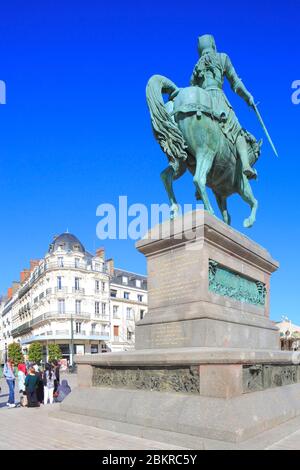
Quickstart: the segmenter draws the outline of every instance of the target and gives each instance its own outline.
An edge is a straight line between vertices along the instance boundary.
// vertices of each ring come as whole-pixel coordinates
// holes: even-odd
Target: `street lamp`
[[[74,340],[73,335],[73,316],[71,311],[71,332],[70,349],[70,366],[73,366],[73,338]]]

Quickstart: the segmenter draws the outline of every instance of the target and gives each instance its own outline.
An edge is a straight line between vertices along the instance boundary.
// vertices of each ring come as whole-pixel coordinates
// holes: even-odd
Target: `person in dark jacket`
[[[38,379],[37,388],[37,399],[39,403],[43,403],[44,401],[44,389],[43,376],[43,372],[40,370],[37,371],[39,372],[35,372],[36,375]]]
[[[60,368],[59,364],[57,360],[54,360],[52,363],[52,365],[55,377],[54,384],[54,394],[58,393],[57,392],[58,387],[60,384]]]
[[[39,379],[35,372],[35,368],[30,368],[29,373],[26,377],[25,382],[26,392],[28,403],[27,407],[38,407],[39,403],[37,397],[37,391],[38,381]]]

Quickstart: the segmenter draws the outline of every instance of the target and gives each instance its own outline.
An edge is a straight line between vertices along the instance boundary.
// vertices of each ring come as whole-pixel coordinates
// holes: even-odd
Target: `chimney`
[[[102,246],[100,249],[99,247],[96,251],[96,256],[100,258],[103,258],[104,260],[105,254],[105,250]]]
[[[8,287],[7,293],[7,297],[9,301],[12,297],[13,293],[13,289],[11,287],[9,289]]]
[[[109,276],[114,276],[114,260],[112,259],[110,259],[106,261],[108,272],[111,275]]]
[[[12,286],[12,294],[14,295],[17,290],[19,289],[20,283],[16,281],[13,281]]]
[[[30,260],[30,272],[32,272],[35,268],[36,267],[39,265],[40,261],[41,260]]]
[[[29,278],[30,274],[30,270],[28,269],[24,269],[20,274],[20,282],[22,283],[24,282]]]

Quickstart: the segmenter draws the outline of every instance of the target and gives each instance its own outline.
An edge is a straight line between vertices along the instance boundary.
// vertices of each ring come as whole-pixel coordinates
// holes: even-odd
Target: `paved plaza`
[[[77,422],[61,419],[54,415],[60,409],[58,404],[49,405],[31,409],[18,407],[10,410],[5,406],[8,398],[6,382],[2,378],[0,381],[2,389],[0,393],[0,450],[7,450],[37,449],[46,450],[158,450],[185,450],[189,448],[165,443],[101,429],[87,424],[88,420],[83,418]],[[204,439],[200,441],[202,449],[228,449],[232,448],[239,449],[300,450],[300,416],[270,431],[264,433],[251,440],[239,445],[232,445],[227,443]],[[76,386],[76,375],[68,375],[67,379],[72,387]],[[195,445],[191,446],[195,450]]]

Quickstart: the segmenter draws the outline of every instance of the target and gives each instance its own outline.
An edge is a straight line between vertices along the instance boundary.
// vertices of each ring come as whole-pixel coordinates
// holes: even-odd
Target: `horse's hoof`
[[[255,221],[253,220],[250,219],[252,218],[249,218],[245,220],[243,225],[244,225],[245,228],[251,228],[254,224]]]
[[[177,207],[173,207],[172,209],[171,207],[170,214],[170,220],[173,220],[177,218],[179,214],[179,208]]]

